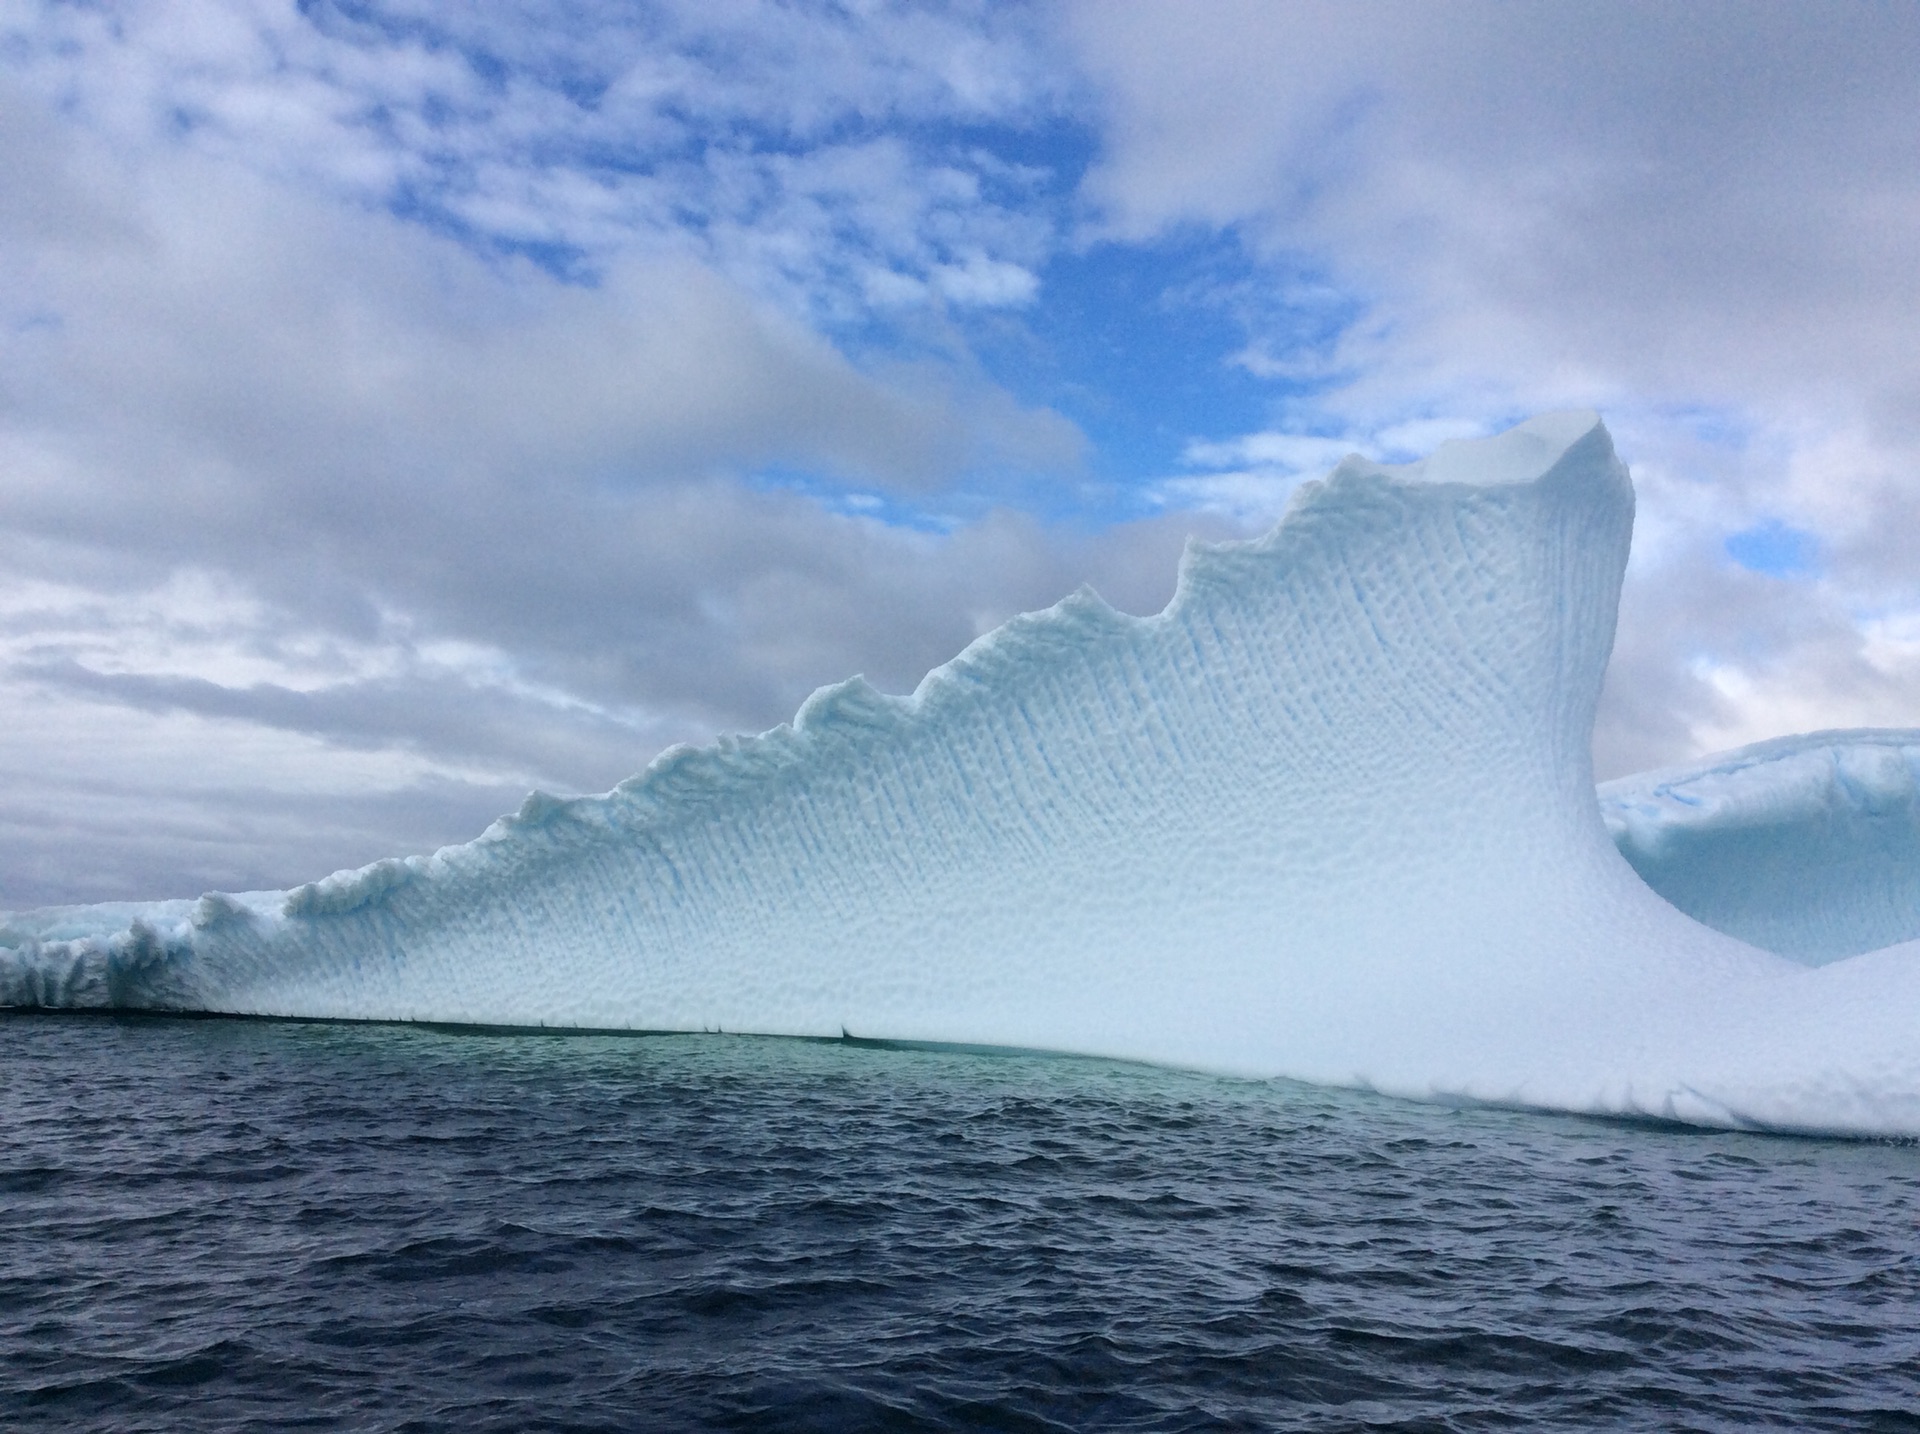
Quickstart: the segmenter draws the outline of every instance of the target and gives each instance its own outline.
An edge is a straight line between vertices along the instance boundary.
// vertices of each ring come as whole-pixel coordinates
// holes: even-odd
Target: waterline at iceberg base
[[[1798,1131],[1920,1136],[1920,942],[1795,960],[1698,923],[1655,893],[1623,858],[1596,802],[1588,747],[1632,528],[1633,490],[1595,415],[1553,415],[1396,469],[1353,458],[1302,491],[1279,528],[1253,542],[1191,548],[1167,610],[1134,619],[1085,592],[988,634],[900,699],[855,680],[814,694],[791,723],[763,736],[671,752],[607,795],[566,801],[537,795],[475,841],[277,893],[17,914],[0,929],[0,1004],[174,1009],[286,1016],[864,1037],[1047,1049],[1378,1089],[1387,1093]],[[1654,857],[1675,819],[1652,790],[1608,810]]]

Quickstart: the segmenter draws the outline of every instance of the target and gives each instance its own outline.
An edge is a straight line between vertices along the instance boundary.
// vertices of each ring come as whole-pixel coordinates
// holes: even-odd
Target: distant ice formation
[[[1700,922],[1813,966],[1920,937],[1920,730],[1821,732],[1765,742],[1685,766],[1605,783],[1599,790],[1602,815],[1622,853],[1654,890]]]
[[[1812,968],[1703,926],[1654,894],[1615,849],[1595,798],[1588,747],[1632,525],[1632,487],[1595,415],[1553,415],[1395,469],[1352,458],[1299,493],[1283,523],[1259,541],[1190,549],[1168,609],[1144,620],[1119,614],[1086,591],[988,634],[901,699],[856,680],[815,693],[791,723],[760,737],[671,751],[606,796],[565,801],[537,794],[475,841],[276,893],[16,915],[0,931],[0,1001],[352,1018],[867,1037],[1050,1049],[1373,1088],[1414,1096],[1800,1131],[1920,1134],[1920,945],[1893,947]],[[1609,789],[1609,811],[1683,873],[1688,833],[1666,806],[1694,789]],[[1712,882],[1673,878],[1689,900]]]

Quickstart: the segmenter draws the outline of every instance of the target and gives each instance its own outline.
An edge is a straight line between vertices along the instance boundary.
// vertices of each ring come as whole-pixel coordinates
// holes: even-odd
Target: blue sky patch
[[[1724,550],[1734,562],[1750,571],[1777,578],[1809,576],[1818,570],[1819,546],[1817,537],[1808,531],[1793,527],[1776,518],[1771,518],[1729,536],[1724,543]]]
[[[1182,452],[1194,441],[1221,441],[1270,426],[1329,386],[1308,376],[1356,314],[1356,305],[1307,274],[1292,274],[1255,262],[1231,232],[1192,229],[1148,245],[1097,244],[1083,252],[1060,252],[1044,267],[1035,304],[1014,314],[977,316],[969,324],[969,337],[987,372],[1025,402],[1053,407],[1078,424],[1090,439],[1092,476],[1125,492],[1180,470]],[[1300,359],[1302,377],[1265,378],[1234,359],[1257,343],[1263,353]]]

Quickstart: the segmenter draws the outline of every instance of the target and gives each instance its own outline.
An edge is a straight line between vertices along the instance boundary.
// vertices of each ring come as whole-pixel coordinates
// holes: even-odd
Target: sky
[[[101,4],[0,0],[0,908],[267,888],[470,837],[529,791],[602,791],[672,744],[776,725],[815,687],[859,672],[896,692],[1014,613],[1051,604],[1085,581],[1133,613],[1165,603],[1183,542],[1262,532],[1296,486],[1354,450],[1390,462],[1557,407],[1599,408],[1637,481],[1637,533],[1594,751],[1601,779],[1796,730],[1920,724],[1920,12],[1911,3],[1135,3],[930,3],[146,0]]]

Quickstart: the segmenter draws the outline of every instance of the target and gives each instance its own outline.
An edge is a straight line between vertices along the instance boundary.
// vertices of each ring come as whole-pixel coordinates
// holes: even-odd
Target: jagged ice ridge
[[[1255,542],[1190,547],[1170,606],[1148,619],[1119,614],[1086,590],[984,637],[900,698],[856,680],[816,692],[791,723],[762,736],[674,750],[603,797],[535,797],[473,842],[272,893],[23,913],[0,921],[0,1002],[519,1025],[840,1035],[1052,1049],[1375,1088],[1389,1093],[1785,1130],[1920,1135],[1920,943],[1806,965],[1905,926],[1850,911],[1877,876],[1835,883],[1830,912],[1746,921],[1794,960],[1702,925],[1656,894],[1621,857],[1607,826],[1656,885],[1736,931],[1755,894],[1698,856],[1705,794],[1735,817],[1827,749],[1910,751],[1896,740],[1817,738],[1763,760],[1611,784],[1597,805],[1588,748],[1630,538],[1633,490],[1596,416],[1562,413],[1395,468],[1354,458],[1302,488],[1279,527]]]

